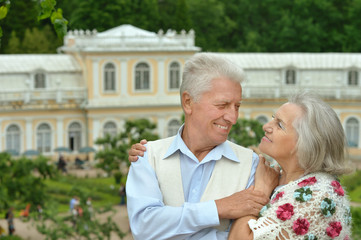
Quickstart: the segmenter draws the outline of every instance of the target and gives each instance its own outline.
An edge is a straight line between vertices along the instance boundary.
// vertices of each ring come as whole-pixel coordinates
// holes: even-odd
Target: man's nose
[[[224,117],[226,121],[229,121],[233,126],[236,123],[238,118],[239,112],[232,108],[228,108],[226,113]]]

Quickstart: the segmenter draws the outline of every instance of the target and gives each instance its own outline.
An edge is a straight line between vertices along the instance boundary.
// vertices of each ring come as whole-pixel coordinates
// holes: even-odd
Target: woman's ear
[[[185,91],[185,92],[182,93],[182,99],[181,97],[182,104],[184,111],[185,114],[187,115],[191,114],[192,110],[192,105],[193,101],[192,98],[189,93]]]

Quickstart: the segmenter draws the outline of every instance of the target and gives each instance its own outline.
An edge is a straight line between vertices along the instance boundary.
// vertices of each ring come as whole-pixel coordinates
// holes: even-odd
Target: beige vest
[[[228,196],[245,188],[249,179],[252,165],[252,150],[242,147],[231,142],[227,141],[240,161],[240,163],[235,162],[223,157],[222,159],[217,161],[210,179],[201,198],[201,202],[206,201],[219,199]],[[179,153],[174,154],[164,160],[163,158],[175,137],[171,137],[165,139],[149,142],[147,147],[148,159],[157,176],[160,189],[163,195],[163,201],[165,205],[178,207],[183,205],[184,201],[184,194],[181,173]],[[221,226],[217,228],[223,231],[227,229],[229,225],[229,220],[221,220]]]

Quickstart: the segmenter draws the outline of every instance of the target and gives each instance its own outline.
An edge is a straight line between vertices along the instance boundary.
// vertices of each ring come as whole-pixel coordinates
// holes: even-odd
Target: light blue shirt
[[[159,187],[156,174],[148,161],[148,156],[146,151],[143,157],[139,157],[138,161],[131,164],[126,186],[128,215],[134,239],[145,240],[153,239],[157,240],[168,239],[181,239],[206,240],[227,239],[228,235],[228,231],[224,232],[212,228],[219,225],[219,219],[215,201],[199,202],[210,178],[216,162],[223,156],[233,161],[240,162],[231,148],[226,142],[216,147],[200,162],[187,147],[180,136],[179,132],[169,148],[164,158],[180,150],[180,158],[183,187],[185,203],[180,207],[173,207],[164,205],[162,194]],[[253,158],[251,174],[247,184],[247,188],[254,184],[254,176],[259,161],[258,156],[254,153]]]

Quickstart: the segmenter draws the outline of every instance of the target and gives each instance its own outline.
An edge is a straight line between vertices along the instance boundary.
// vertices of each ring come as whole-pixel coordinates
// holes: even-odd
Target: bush
[[[361,223],[361,208],[353,207],[351,207],[352,219],[352,233],[353,239],[361,239],[361,227],[360,229]]]
[[[346,175],[341,178],[341,182],[344,187],[345,187],[348,192],[350,192],[354,190],[358,187],[361,186],[361,171],[359,170],[354,173],[350,175]]]

